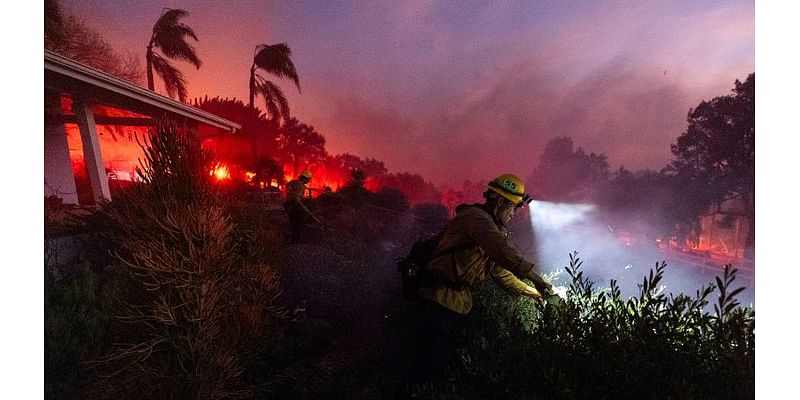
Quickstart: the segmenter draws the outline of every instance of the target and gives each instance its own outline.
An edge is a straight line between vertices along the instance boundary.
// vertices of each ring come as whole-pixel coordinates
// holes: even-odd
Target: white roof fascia
[[[124,96],[184,117],[232,132],[242,127],[238,124],[210,113],[193,107],[161,95],[93,68],[66,58],[45,49],[44,66],[45,70],[49,70],[86,83]]]

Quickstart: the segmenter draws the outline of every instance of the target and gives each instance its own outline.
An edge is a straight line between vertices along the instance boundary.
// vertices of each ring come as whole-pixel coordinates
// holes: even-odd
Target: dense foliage
[[[673,159],[668,169],[675,179],[677,187],[683,188],[684,193],[693,193],[675,206],[684,221],[693,221],[711,206],[728,199],[740,200],[750,225],[747,241],[748,250],[753,250],[755,235],[755,74],[751,73],[744,82],[736,80],[731,94],[716,97],[708,101],[703,101],[688,113],[686,131],[682,133],[671,147]]]
[[[73,385],[69,395],[81,398],[244,398],[253,396],[256,390],[246,382],[245,371],[253,362],[269,333],[273,332],[283,312],[276,299],[280,293],[276,265],[279,259],[279,241],[267,241],[241,230],[233,223],[226,205],[217,199],[207,181],[212,155],[202,150],[195,132],[165,122],[148,136],[141,167],[137,170],[143,181],[119,194],[114,201],[103,205],[101,215],[114,259],[111,265],[98,266],[103,280],[115,276],[114,285],[98,286],[99,278],[92,274],[79,274],[71,280],[53,280],[48,292],[47,315],[49,372],[64,374],[70,365],[81,373],[80,387]],[[68,343],[83,343],[74,350]]]
[[[510,298],[489,287],[482,288],[480,295],[481,302],[454,358],[447,377],[435,385],[419,388],[421,398],[460,398],[464,399],[507,398],[579,399],[592,398],[661,399],[752,398],[754,394],[754,340],[755,318],[753,309],[739,307],[735,297],[743,288],[732,289],[736,271],[728,267],[716,282],[698,290],[695,296],[665,294],[660,284],[666,265],[658,263],[643,280],[638,297],[623,299],[614,280],[607,290],[595,290],[593,283],[583,277],[580,259],[572,258],[568,272],[571,278],[567,299],[556,306],[524,298]],[[704,311],[714,291],[719,294],[712,314]]]

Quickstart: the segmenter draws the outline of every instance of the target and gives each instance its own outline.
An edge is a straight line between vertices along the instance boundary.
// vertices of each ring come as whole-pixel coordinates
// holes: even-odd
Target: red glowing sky
[[[436,183],[458,184],[464,179],[481,180],[506,171],[529,175],[547,141],[556,136],[569,136],[584,150],[607,153],[612,170],[623,164],[629,169],[662,168],[670,159],[670,145],[685,127],[686,112],[702,100],[729,93],[735,79],[744,80],[755,68],[753,1],[558,2],[550,1],[498,2],[356,1],[352,2],[168,1],[117,2],[94,0],[63,0],[64,9],[79,15],[118,49],[138,54],[142,61],[151,28],[163,7],[184,8],[191,14],[184,21],[197,32],[196,48],[204,66],[198,71],[184,63],[177,63],[188,79],[190,98],[206,95],[247,99],[247,78],[255,44],[288,42],[301,80],[301,94],[287,81],[276,80],[288,96],[294,117],[313,126],[326,137],[328,151],[333,154],[345,152],[383,160],[390,172],[416,172]]]

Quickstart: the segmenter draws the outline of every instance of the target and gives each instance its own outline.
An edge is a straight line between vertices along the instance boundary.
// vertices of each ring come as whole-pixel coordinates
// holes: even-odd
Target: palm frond
[[[164,8],[163,12],[157,21],[153,28],[154,35],[159,31],[166,27],[173,26],[177,24],[180,19],[189,15],[188,11],[181,9],[176,9]]]
[[[154,45],[160,49],[167,58],[183,60],[189,62],[198,68],[201,66],[201,61],[197,55],[194,47],[187,43],[181,33],[183,28],[177,27],[164,32],[154,39]]]
[[[265,104],[268,114],[274,119],[281,118],[285,120],[288,120],[290,116],[288,101],[278,86],[272,82],[265,79],[259,75],[256,75],[257,83],[257,92],[263,96],[265,100]]]
[[[286,43],[278,43],[280,44],[268,45],[262,44],[256,47],[256,54],[254,58],[254,63],[258,68],[281,78],[287,78],[293,81],[300,92],[299,78],[294,65],[291,59],[291,50]]]
[[[179,59],[187,61],[200,68],[201,62],[196,53],[195,48],[187,43],[187,38],[191,38],[197,41],[198,39],[192,28],[178,21],[189,14],[183,9],[166,9],[154,26],[152,43],[154,47],[160,48],[165,56],[174,59]]]
[[[152,62],[154,71],[162,78],[167,93],[170,97],[174,97],[176,93],[180,101],[185,102],[187,95],[187,91],[185,85],[185,80],[183,74],[175,68],[158,53],[153,52]]]

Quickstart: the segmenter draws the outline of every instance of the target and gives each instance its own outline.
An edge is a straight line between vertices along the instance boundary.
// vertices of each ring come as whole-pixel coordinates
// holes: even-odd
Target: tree
[[[187,36],[197,41],[197,37],[192,29],[178,20],[188,15],[188,12],[182,9],[173,9],[165,8],[153,28],[152,35],[147,47],[146,55],[148,88],[154,91],[153,69],[161,77],[168,95],[172,98],[176,93],[181,102],[186,100],[187,92],[183,74],[168,62],[167,58],[187,61],[199,69],[201,62],[196,53],[195,48],[187,43]],[[153,49],[159,49],[163,54],[158,53]]]
[[[537,167],[530,179],[530,187],[535,189],[533,194],[552,200],[568,200],[573,201],[590,199],[598,187],[608,179],[608,170],[609,166],[606,155],[593,153],[587,154],[579,147],[575,151],[572,139],[568,137],[557,137],[548,142]]]
[[[45,4],[44,27],[44,48],[81,63],[83,63],[125,80],[136,83],[141,81],[143,73],[140,61],[136,56],[129,53],[119,53],[95,31],[86,26],[82,20],[69,12],[65,12],[57,0],[47,0]]]
[[[301,165],[308,165],[322,160],[326,157],[325,144],[325,139],[321,134],[315,131],[314,127],[300,122],[296,118],[291,118],[281,127],[276,150],[284,164],[292,167],[293,177],[299,174]]]
[[[346,153],[336,155],[328,156],[324,159],[321,166],[326,178],[328,182],[337,182],[343,186],[351,176],[352,171],[357,169],[363,172],[365,176],[365,187],[371,190],[376,191],[383,187],[383,181],[388,171],[382,161],[376,159],[370,158],[363,159],[355,155]]]
[[[597,191],[594,202],[611,216],[612,224],[638,234],[644,235],[651,239],[655,239],[671,237],[676,234],[685,235],[693,226],[682,224],[679,215],[685,193],[676,183],[673,177],[661,172],[646,170],[631,172],[622,166],[616,171],[611,179]],[[680,231],[675,230],[676,224],[680,224]]]
[[[395,173],[387,174],[383,180],[380,186],[398,189],[407,197],[410,204],[415,205],[421,203],[441,202],[442,194],[432,183],[426,181],[421,175],[404,172],[400,173]]]
[[[45,0],[44,7],[44,28],[45,48],[48,48],[48,42],[57,42],[63,39],[63,35],[64,15],[61,6],[57,0]]]
[[[245,166],[256,172],[255,182],[262,181],[268,183],[272,179],[283,182],[283,172],[276,161],[280,156],[279,150],[280,128],[276,121],[267,119],[264,113],[257,108],[248,107],[241,100],[215,97],[211,99],[205,98],[201,100],[195,99],[194,105],[199,108],[239,123],[241,127],[235,135],[222,134],[207,139],[213,142],[217,153],[221,160],[232,162]],[[257,148],[255,143],[273,143],[270,148]]]
[[[687,213],[683,216],[687,219],[695,219],[712,205],[736,198],[740,199],[747,211],[750,227],[748,238],[748,252],[753,250],[755,226],[755,93],[754,72],[743,82],[736,80],[731,94],[714,98],[709,101],[703,101],[695,108],[689,111],[687,119],[688,127],[671,147],[674,157],[668,169],[691,196],[685,198]]]
[[[256,71],[260,70],[281,78],[287,78],[293,81],[300,93],[299,78],[291,58],[291,50],[285,42],[272,45],[261,44],[255,47],[254,58],[250,71],[249,84],[249,106],[254,108],[254,101],[256,94],[260,94],[264,98],[268,115],[273,119],[289,120],[289,105],[281,89],[273,82],[266,79]]]

